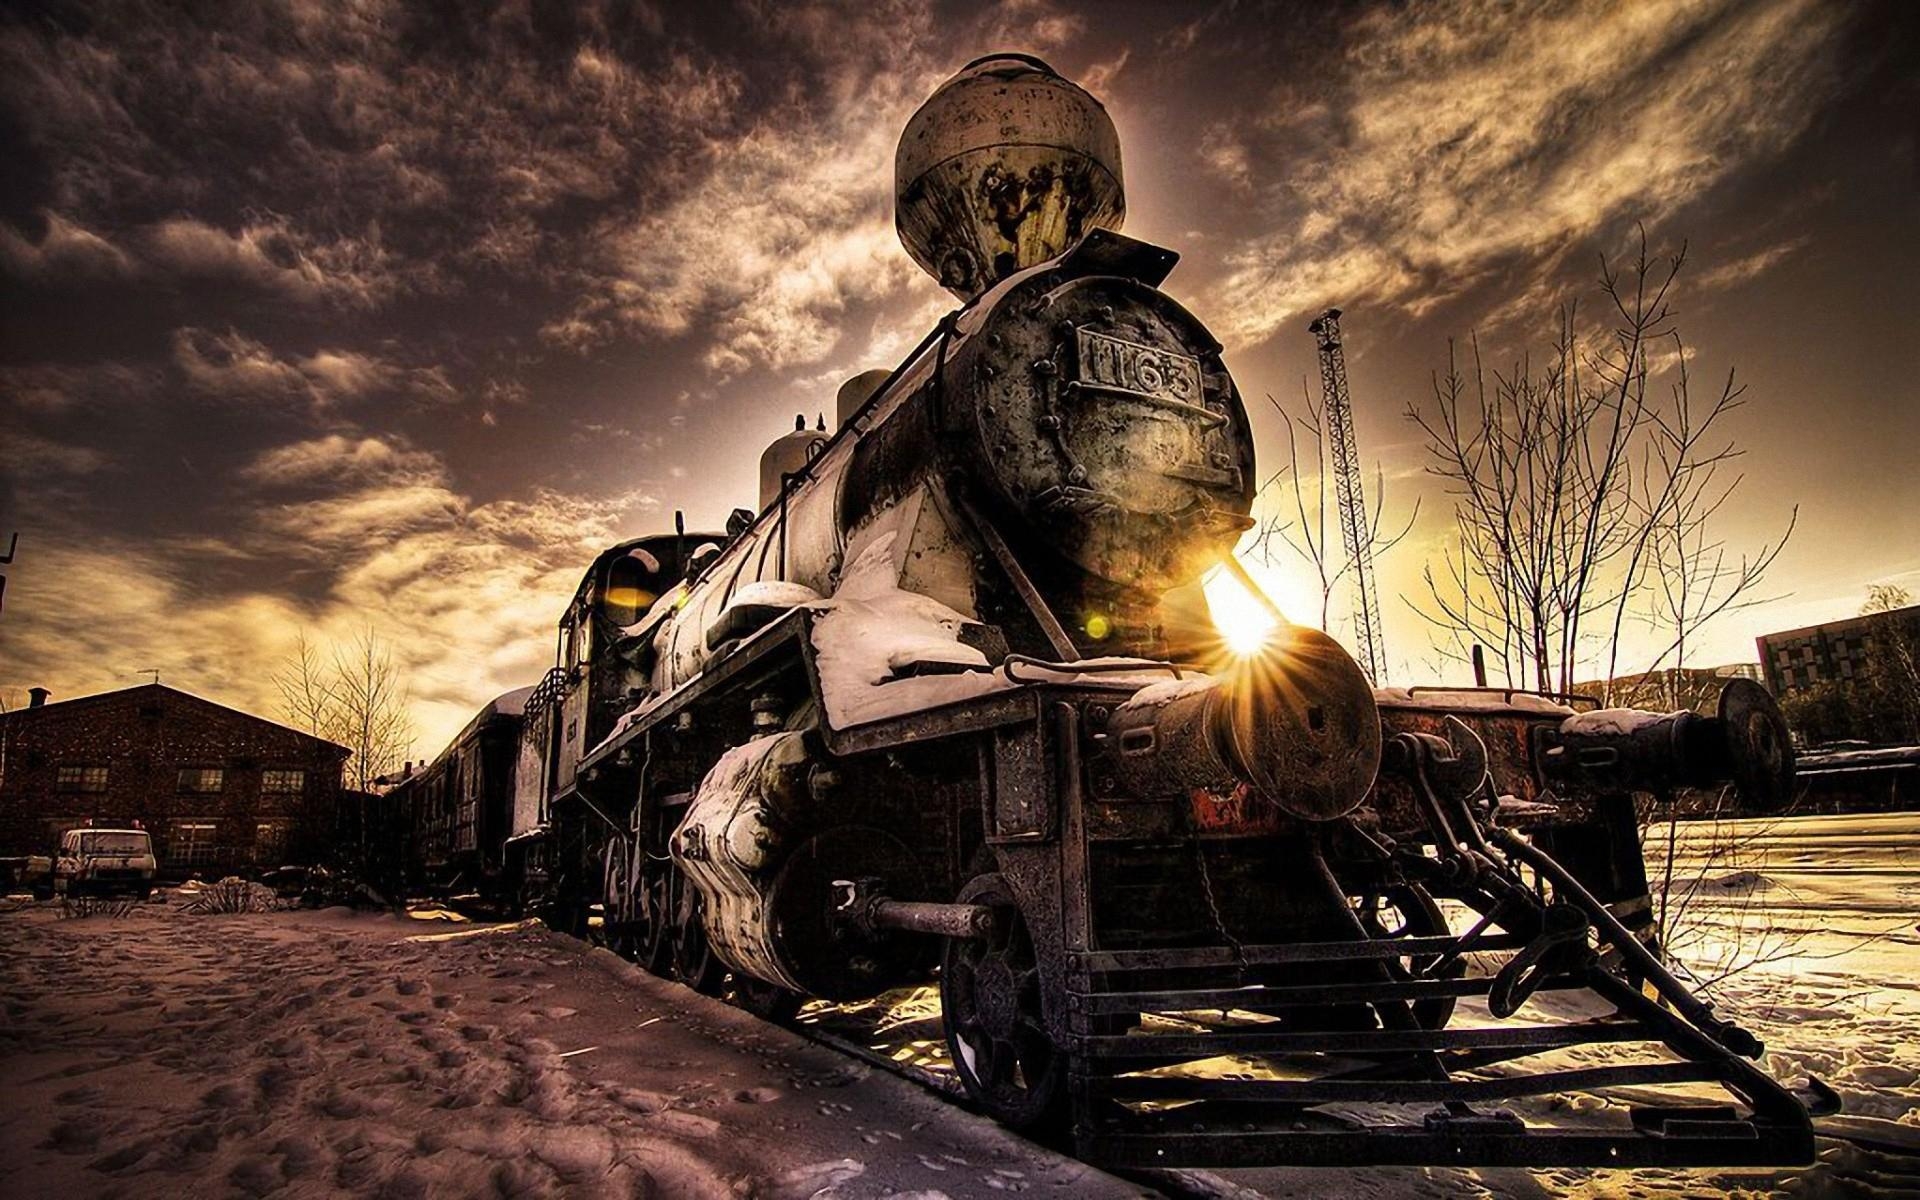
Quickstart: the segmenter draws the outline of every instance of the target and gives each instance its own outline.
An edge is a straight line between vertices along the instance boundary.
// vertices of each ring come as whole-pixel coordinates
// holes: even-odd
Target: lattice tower
[[[1341,309],[1330,308],[1308,326],[1318,344],[1326,433],[1331,445],[1342,540],[1354,586],[1354,637],[1359,664],[1376,686],[1382,684],[1386,665],[1383,638],[1372,559],[1373,537],[1367,514],[1339,324]]]

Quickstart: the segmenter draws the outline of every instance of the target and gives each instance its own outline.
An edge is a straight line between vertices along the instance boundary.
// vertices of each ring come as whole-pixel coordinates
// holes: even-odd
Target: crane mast
[[[1356,657],[1368,677],[1376,686],[1383,683],[1386,662],[1372,558],[1373,538],[1367,515],[1339,325],[1341,309],[1329,308],[1308,327],[1317,339],[1326,425],[1332,448],[1336,490],[1343,544],[1354,582],[1354,634]]]

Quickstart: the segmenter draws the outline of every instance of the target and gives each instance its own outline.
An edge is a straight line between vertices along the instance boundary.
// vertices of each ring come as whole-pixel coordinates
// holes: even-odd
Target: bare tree
[[[409,709],[410,693],[394,666],[390,646],[378,640],[370,629],[363,630],[345,650],[336,647],[334,657],[335,695],[343,742],[352,752],[347,771],[355,788],[365,791],[375,779],[399,766],[414,737]]]
[[[290,723],[302,730],[317,737],[332,737],[335,709],[334,681],[318,651],[303,629],[297,633],[294,652],[274,675],[273,680],[282,697],[284,711]]]
[[[390,645],[380,640],[369,627],[344,646],[336,645],[326,660],[301,631],[294,652],[274,677],[289,721],[304,730],[347,747],[351,753],[345,770],[348,786],[365,792],[380,776],[393,772],[408,752],[414,735],[409,709],[410,694],[393,661]]]
[[[1651,469],[1642,472],[1638,511],[1649,521],[1646,560],[1651,563],[1650,624],[1669,638],[1645,669],[1649,672],[1666,671],[1672,692],[1662,699],[1671,709],[1683,707],[1680,685],[1685,675],[1690,636],[1723,613],[1765,602],[1754,590],[1783,549],[1798,519],[1796,505],[1779,539],[1761,545],[1756,553],[1731,560],[1726,543],[1713,536],[1712,519],[1737,490],[1744,476],[1725,477],[1724,471],[1740,454],[1731,441],[1715,446],[1707,441],[1715,421],[1739,404],[1743,389],[1735,385],[1732,373],[1703,417],[1696,414],[1690,400],[1685,350],[1676,333],[1672,341],[1680,352],[1671,405],[1655,417],[1651,437]],[[1618,622],[1624,615],[1635,582],[1631,577],[1616,604],[1615,634],[1609,647],[1608,684],[1615,677],[1619,652]]]
[[[1563,305],[1542,368],[1526,356],[1504,371],[1486,369],[1477,338],[1471,342],[1471,374],[1464,373],[1452,348],[1428,408],[1410,407],[1409,416],[1426,434],[1432,473],[1446,481],[1454,502],[1457,545],[1426,571],[1430,607],[1415,606],[1439,632],[1441,653],[1464,661],[1473,643],[1484,645],[1510,684],[1563,693],[1573,690],[1579,665],[1594,656],[1595,624],[1604,626],[1604,679],[1618,676],[1623,628],[1634,619],[1656,630],[1659,648],[1645,670],[1681,665],[1702,627],[1728,610],[1759,602],[1753,593],[1794,527],[1751,555],[1733,558],[1710,525],[1742,481],[1727,467],[1741,452],[1718,432],[1724,417],[1742,404],[1744,390],[1730,371],[1716,397],[1702,408],[1693,402],[1686,347],[1675,330],[1671,297],[1686,249],[1664,258],[1650,256],[1643,230],[1639,253],[1624,271],[1603,260],[1600,284],[1612,329],[1582,338],[1577,306]],[[1651,386],[1659,359],[1668,359],[1675,379],[1664,398]]]
[[[1862,615],[1896,611],[1913,603],[1911,594],[1906,588],[1892,584],[1874,584],[1868,586],[1868,599],[1859,607]]]
[[[1890,617],[1884,630],[1875,635],[1876,661],[1870,666],[1868,683],[1886,708],[1898,712],[1904,725],[1902,733],[1906,738],[1920,739],[1920,615],[1907,613]],[[1869,586],[1869,598],[1861,609],[1862,614],[1886,613],[1894,614],[1912,604],[1911,594],[1904,588],[1887,583]]]
[[[1334,591],[1355,567],[1352,559],[1334,557],[1328,529],[1329,520],[1338,523],[1337,505],[1329,500],[1327,483],[1329,467],[1321,404],[1316,403],[1303,380],[1302,413],[1291,413],[1269,394],[1267,400],[1281,418],[1288,439],[1288,465],[1264,482],[1262,492],[1277,490],[1284,478],[1291,493],[1291,515],[1284,500],[1279,511],[1264,519],[1259,528],[1251,550],[1267,565],[1274,565],[1277,542],[1314,569],[1320,597],[1319,629],[1329,630]],[[1418,501],[1399,531],[1383,536],[1382,523],[1385,507],[1384,479],[1377,464],[1368,532],[1371,554],[1376,558],[1395,547],[1410,530],[1419,513]],[[1310,456],[1311,481],[1302,467],[1302,449]]]

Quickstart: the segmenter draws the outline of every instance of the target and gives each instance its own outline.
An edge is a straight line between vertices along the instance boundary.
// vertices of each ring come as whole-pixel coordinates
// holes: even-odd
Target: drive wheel
[[[697,892],[676,865],[668,868],[671,906],[668,911],[672,914],[670,961],[671,977],[699,993],[716,996],[720,994],[727,972],[726,966],[713,951],[705,934],[701,903]]]
[[[664,977],[671,977],[676,918],[674,905],[673,878],[676,872],[671,863],[657,863],[649,860],[643,863],[638,900],[638,915],[641,931],[638,937],[638,964],[649,972]]]
[[[1066,1055],[1056,1047],[1046,1031],[1040,974],[1031,938],[1009,888],[998,873],[976,876],[960,891],[959,903],[988,905],[1000,914],[992,934],[987,940],[948,939],[939,980],[943,1019],[953,1066],[968,1094],[998,1121],[1017,1130],[1039,1132],[1057,1124],[1065,1114]]]
[[[640,955],[640,941],[637,935],[638,897],[634,879],[632,843],[624,837],[609,838],[603,853],[602,914],[604,939],[607,947],[623,958],[634,960]]]
[[[1377,939],[1444,936],[1450,932],[1444,914],[1429,892],[1417,884],[1402,883],[1362,897],[1354,911],[1370,937]],[[1411,1004],[1414,1021],[1423,1029],[1434,1030],[1445,1028],[1455,1009],[1455,998],[1444,996],[1419,999]],[[1397,977],[1404,979],[1425,975],[1438,962],[1438,955],[1392,959],[1388,965]],[[1456,960],[1440,977],[1451,978],[1464,973],[1465,964]]]

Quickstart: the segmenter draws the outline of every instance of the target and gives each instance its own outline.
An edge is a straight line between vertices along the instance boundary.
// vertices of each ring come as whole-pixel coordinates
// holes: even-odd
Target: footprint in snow
[[[53,1150],[66,1154],[90,1153],[97,1148],[101,1132],[96,1122],[68,1119],[57,1123],[50,1131],[46,1139],[40,1144],[40,1148]]]
[[[76,1088],[68,1089],[57,1094],[53,1097],[55,1104],[70,1105],[96,1106],[105,1099],[105,1092],[96,1085],[83,1085]]]

